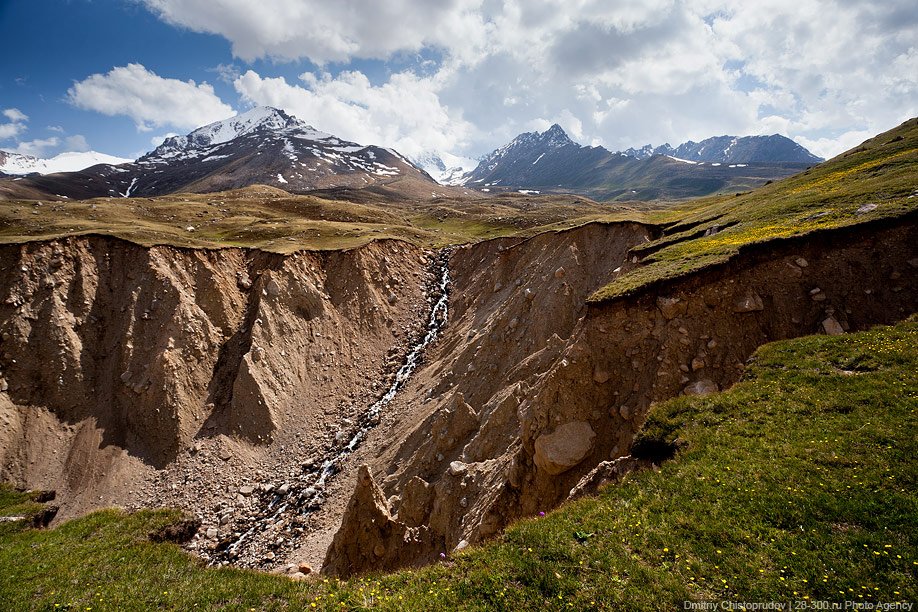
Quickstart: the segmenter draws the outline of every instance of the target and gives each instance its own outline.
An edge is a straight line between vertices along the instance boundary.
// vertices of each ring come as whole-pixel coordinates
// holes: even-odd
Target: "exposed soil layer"
[[[450,255],[449,322],[426,350],[422,362],[346,460],[319,500],[295,522],[271,523],[262,506],[300,485],[381,396],[428,323],[435,280],[432,253],[399,241],[377,241],[357,249],[283,256],[242,249],[198,250],[140,246],[108,237],[79,238],[0,247],[0,478],[28,488],[56,489],[63,518],[101,507],[181,506],[202,522],[188,546],[206,558],[227,562],[214,551],[252,528],[251,544],[229,560],[240,565],[295,571],[301,562],[337,575],[432,562],[441,554],[491,536],[515,518],[538,513],[653,459],[624,459],[651,403],[683,393],[706,393],[735,383],[753,349],[766,342],[811,333],[837,333],[900,320],[915,311],[916,230],[912,220],[813,236],[740,255],[729,264],[626,299],[587,306],[587,296],[639,263],[628,250],[650,239],[653,228],[637,224],[595,224],[526,239],[498,239],[459,248]]]

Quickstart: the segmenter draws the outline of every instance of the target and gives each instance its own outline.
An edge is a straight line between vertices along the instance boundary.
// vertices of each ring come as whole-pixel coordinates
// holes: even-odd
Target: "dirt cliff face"
[[[215,251],[145,248],[110,238],[77,238],[63,241],[0,247],[0,375],[4,391],[0,395],[0,477],[26,486],[58,489],[66,516],[100,505],[145,503],[142,492],[181,462],[186,476],[170,483],[173,489],[187,488],[188,474],[198,485],[187,501],[212,487],[231,486],[255,467],[279,465],[268,456],[278,453],[294,465],[320,445],[361,402],[371,401],[425,309],[423,294],[427,254],[402,242],[382,241],[351,251],[297,254],[287,257],[234,249]],[[174,501],[157,493],[147,501]],[[213,465],[205,463],[219,454],[226,459]],[[188,456],[207,449],[197,461]]]
[[[415,246],[384,240],[354,250],[278,256],[239,248],[211,251],[139,246],[111,238],[87,237],[0,247],[0,478],[31,488],[57,489],[64,518],[99,507],[179,505],[201,519],[202,529],[187,546],[212,562],[276,569],[301,560],[338,575],[421,564],[493,535],[513,519],[546,510],[606,478],[634,468],[625,457],[651,403],[683,393],[706,393],[735,383],[753,349],[768,341],[811,333],[836,333],[900,319],[915,311],[915,224],[904,221],[897,225],[875,225],[746,252],[726,265],[623,300],[589,306],[586,297],[636,264],[628,249],[651,238],[652,228],[638,224],[598,224],[522,239],[499,239],[459,248],[451,253],[448,321],[416,370],[360,441],[322,480],[329,457],[345,448],[368,408],[385,393],[409,349],[419,341],[432,308],[433,257]],[[305,504],[290,517],[277,514],[296,498]]]
[[[408,423],[389,448],[375,476],[385,494],[384,508],[371,509],[352,503],[327,558],[326,572],[341,574],[429,562],[441,554],[491,536],[511,520],[549,509],[597,479],[591,472],[599,463],[626,456],[651,403],[685,393],[708,393],[735,383],[748,356],[762,343],[812,333],[837,333],[904,318],[918,307],[918,297],[910,287],[917,265],[913,223],[781,245],[745,254],[731,264],[630,299],[586,308],[582,301],[591,291],[631,265],[625,249],[644,239],[641,228],[593,226],[555,236],[543,236],[502,250],[497,244],[477,245],[458,252],[453,259],[456,278],[455,315],[431,363],[404,395]],[[385,551],[399,548],[396,539],[413,542],[404,555],[360,558],[351,535],[364,517],[381,510],[394,517],[374,541],[364,530],[359,541]],[[608,464],[613,472],[622,465]]]

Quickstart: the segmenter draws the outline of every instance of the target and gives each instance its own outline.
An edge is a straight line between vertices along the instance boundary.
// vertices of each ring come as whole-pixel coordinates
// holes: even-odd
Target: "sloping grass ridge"
[[[678,442],[680,453],[657,469],[633,474],[594,497],[569,503],[543,517],[518,522],[492,543],[447,557],[435,567],[345,581],[292,582],[286,578],[233,569],[208,569],[175,545],[150,543],[148,533],[181,518],[175,511],[101,511],[50,530],[27,529],[22,522],[0,522],[0,609],[7,610],[211,610],[366,610],[684,609],[684,601],[878,602],[918,601],[918,394],[918,322],[914,321],[840,337],[814,336],[765,345],[753,356],[743,380],[727,392],[702,398],[679,398],[653,407],[641,436],[648,442]],[[29,495],[0,489],[0,517],[36,511]]]
[[[595,304],[644,291],[655,284],[687,276],[713,266],[725,263],[745,249],[775,241],[802,238],[814,234],[872,222],[914,216],[918,211],[918,118],[913,118],[894,129],[874,137],[858,147],[804,172],[747,193],[701,199],[648,215],[648,220],[665,228],[661,238],[635,247],[631,252],[640,258],[640,265],[598,290],[588,299]]]

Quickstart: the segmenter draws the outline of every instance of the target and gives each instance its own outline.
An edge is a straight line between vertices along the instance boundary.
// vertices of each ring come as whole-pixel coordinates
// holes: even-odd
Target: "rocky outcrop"
[[[362,464],[357,477],[357,484],[346,511],[349,519],[345,527],[337,532],[327,555],[324,571],[333,575],[349,575],[367,567],[382,566],[402,566],[415,564],[427,548],[428,528],[421,526],[409,527],[403,522],[393,520],[383,493],[374,480],[367,466]]]

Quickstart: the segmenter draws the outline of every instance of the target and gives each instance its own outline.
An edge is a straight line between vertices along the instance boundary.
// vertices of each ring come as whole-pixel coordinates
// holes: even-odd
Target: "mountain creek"
[[[299,575],[306,566],[337,576],[435,562],[442,554],[487,539],[517,518],[535,515],[618,477],[623,471],[664,459],[656,456],[631,457],[632,443],[652,403],[683,394],[706,394],[736,383],[752,351],[766,342],[813,333],[836,334],[900,320],[916,310],[916,293],[907,289],[917,264],[915,224],[902,218],[749,249],[727,263],[607,302],[587,303],[592,292],[642,264],[629,250],[655,237],[656,227],[637,223],[596,223],[526,238],[500,238],[435,252],[397,240],[379,240],[351,250],[305,251],[283,255],[236,247],[211,250],[139,245],[111,237],[87,236],[0,246],[0,478],[22,487],[57,491],[58,521],[104,507],[180,507],[195,520],[186,547],[213,565],[231,564]]]

